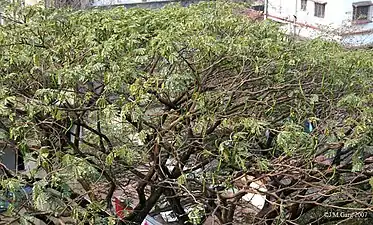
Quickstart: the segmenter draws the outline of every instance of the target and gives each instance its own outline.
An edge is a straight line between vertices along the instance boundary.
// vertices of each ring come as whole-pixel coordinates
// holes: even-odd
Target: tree
[[[275,222],[307,224],[320,224],[351,219],[340,214],[358,212],[355,216],[371,216],[372,171],[371,166],[372,96],[371,92],[372,54],[369,50],[347,50],[336,44],[320,40],[296,41],[280,33],[275,24],[267,21],[260,22],[247,19],[240,4],[216,2],[205,2],[185,8],[173,5],[157,10],[116,8],[108,10],[71,11],[29,7],[8,11],[5,25],[0,27],[1,127],[3,142],[37,164],[37,168],[27,173],[16,173],[3,166],[2,189],[14,193],[26,184],[33,187],[32,200],[22,213],[15,207],[6,215],[21,221],[37,218],[48,224],[58,224],[58,219],[70,218],[82,224],[139,224],[150,213],[156,213],[172,208],[181,224],[201,224],[211,214],[223,224],[270,224]],[[130,193],[135,201],[134,209],[120,222],[111,210],[113,193],[118,189],[131,190],[134,186],[137,193]],[[248,184],[260,180],[266,185],[266,191],[259,191],[267,197],[263,209],[242,210],[248,206],[242,199],[245,194],[253,191]],[[225,191],[233,186],[240,188],[238,192],[229,194]],[[303,126],[305,120],[312,128],[306,133]]]

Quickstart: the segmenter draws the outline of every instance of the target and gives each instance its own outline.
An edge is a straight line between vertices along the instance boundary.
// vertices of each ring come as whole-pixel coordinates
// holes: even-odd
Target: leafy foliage
[[[4,168],[3,189],[10,189],[27,184],[33,186],[32,207],[25,208],[28,213],[18,215],[18,210],[11,210],[11,216],[23,219],[32,216],[45,222],[64,217],[68,217],[82,224],[140,224],[148,213],[157,213],[158,206],[170,205],[179,220],[187,224],[202,224],[208,216],[214,216],[222,223],[250,223],[243,218],[252,218],[254,224],[287,220],[309,224],[320,220],[320,215],[312,216],[310,210],[325,207],[330,210],[335,205],[351,210],[370,209],[372,140],[372,53],[368,50],[347,50],[336,44],[320,40],[298,41],[281,34],[276,24],[266,21],[252,21],[243,14],[244,8],[238,4],[218,2],[205,2],[185,8],[173,4],[158,10],[116,8],[107,10],[94,9],[83,11],[44,9],[40,7],[10,8],[5,13],[6,24],[0,27],[0,92],[1,138],[9,148],[22,151],[37,163],[36,172],[16,173]],[[261,209],[246,205],[240,198],[249,191],[249,181],[232,197],[214,187],[219,186],[229,190],[242,175],[249,175],[264,183],[267,204]],[[114,221],[114,214],[110,210],[114,191],[130,189],[136,185],[136,193],[129,194],[136,202],[135,210],[127,215],[124,221]],[[316,128],[310,133],[304,132],[303,124],[306,119],[314,123]],[[238,215],[239,207],[251,207],[252,211],[242,216]],[[192,211],[186,213],[186,206],[192,206]]]

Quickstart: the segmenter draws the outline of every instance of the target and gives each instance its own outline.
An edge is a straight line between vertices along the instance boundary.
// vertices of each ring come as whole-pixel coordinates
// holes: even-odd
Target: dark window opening
[[[301,0],[301,9],[302,11],[306,11],[307,7],[307,0]]]
[[[314,16],[322,18],[326,17],[325,16],[325,5],[327,4],[323,3],[325,4],[321,3],[316,3],[315,1],[315,11]]]
[[[264,5],[254,5],[256,6],[252,6],[252,9],[257,11],[264,12]]]
[[[18,171],[22,171],[25,170],[24,159],[22,153],[18,152],[17,165],[17,169]]]
[[[369,16],[370,6],[357,6],[353,7],[353,19],[354,21],[359,20],[365,20],[363,21],[369,20]]]

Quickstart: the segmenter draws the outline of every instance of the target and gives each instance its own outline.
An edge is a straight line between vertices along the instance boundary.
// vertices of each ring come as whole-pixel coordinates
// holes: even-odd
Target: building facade
[[[286,24],[283,27],[288,33],[308,38],[323,37],[327,39],[335,40],[347,46],[364,46],[373,44],[373,25],[372,21],[373,13],[373,1],[344,0],[265,0],[265,13],[266,17],[275,21]]]

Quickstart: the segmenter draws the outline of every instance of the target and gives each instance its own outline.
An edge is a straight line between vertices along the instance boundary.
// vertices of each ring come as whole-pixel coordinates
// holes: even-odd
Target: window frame
[[[314,16],[320,18],[325,18],[326,4],[327,3],[314,2]],[[322,14],[319,13],[322,12]]]
[[[371,22],[371,5],[353,5],[353,9],[352,20],[354,23],[358,23]],[[359,8],[362,9],[366,8],[366,18],[360,18],[361,15],[365,15],[364,14],[360,14],[358,17],[358,13],[361,12],[363,12],[358,10]]]
[[[308,2],[307,0],[301,0],[301,2],[300,7],[301,11],[306,11],[307,10],[307,6]]]

